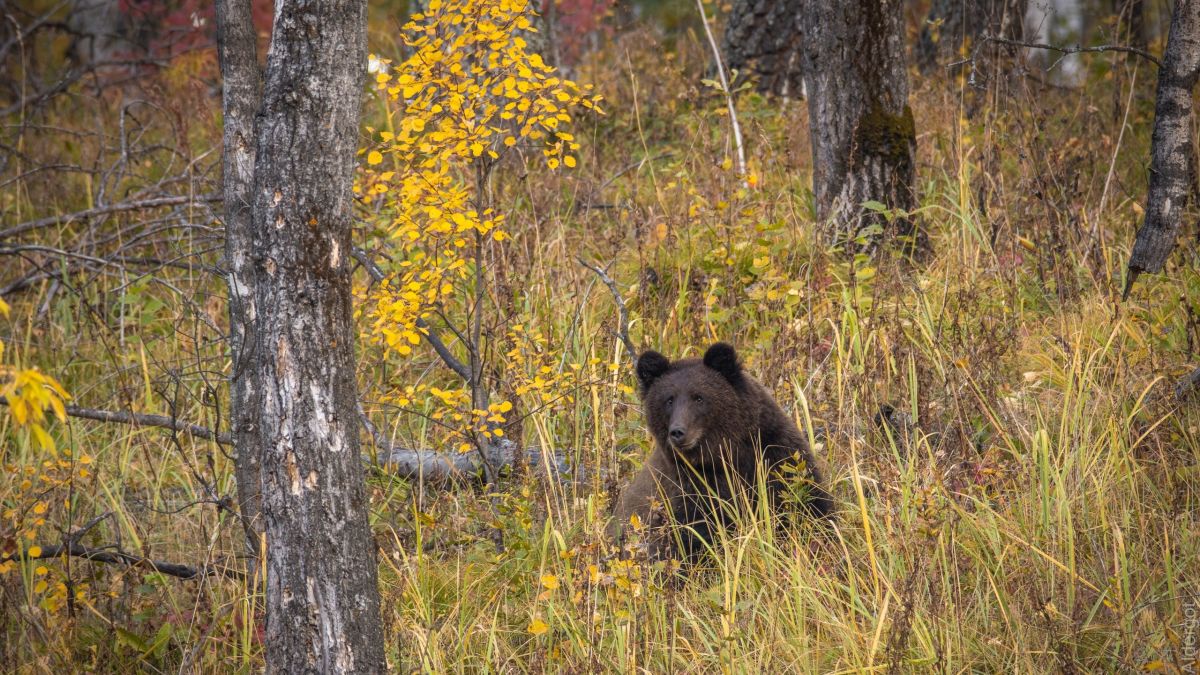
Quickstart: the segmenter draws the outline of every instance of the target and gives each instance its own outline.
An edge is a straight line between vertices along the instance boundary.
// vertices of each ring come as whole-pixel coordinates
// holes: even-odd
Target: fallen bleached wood
[[[481,481],[485,475],[484,456],[489,465],[498,471],[523,463],[531,472],[554,478],[581,477],[582,468],[571,466],[564,453],[558,452],[545,453],[538,447],[521,448],[514,442],[504,439],[486,446],[482,454],[474,449],[463,453],[438,451],[427,449],[414,449],[382,445],[377,460],[388,472],[398,476],[428,482],[439,483],[459,481]]]

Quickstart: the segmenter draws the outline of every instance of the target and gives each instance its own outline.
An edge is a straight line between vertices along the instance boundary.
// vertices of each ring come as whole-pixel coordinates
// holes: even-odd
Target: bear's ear
[[[726,343],[714,343],[706,352],[703,358],[703,362],[705,366],[718,372],[735,387],[740,388],[744,382],[744,376],[734,347]]]
[[[642,353],[637,361],[636,372],[643,394],[647,391],[655,380],[667,372],[670,366],[669,360],[661,354],[651,349]]]

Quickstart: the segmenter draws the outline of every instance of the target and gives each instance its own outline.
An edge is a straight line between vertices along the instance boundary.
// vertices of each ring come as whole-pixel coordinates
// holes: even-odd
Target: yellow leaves
[[[36,370],[15,368],[0,363],[0,397],[7,403],[9,412],[17,427],[28,427],[41,450],[52,453],[55,449],[55,442],[45,428],[47,421],[45,411],[50,409],[59,421],[65,421],[66,415],[64,401],[70,398],[66,391],[55,379]],[[0,300],[0,315],[9,316],[10,307]],[[0,339],[0,356],[4,356],[4,343]]]
[[[574,109],[598,110],[599,96],[560,76],[513,31],[531,29],[528,0],[432,0],[424,13],[413,14],[400,32],[406,58],[397,64],[372,54],[368,61],[378,97],[387,108],[388,130],[378,132],[379,144],[367,150],[356,194],[379,204],[389,252],[385,280],[370,290],[374,340],[395,355],[408,356],[421,347],[423,331],[416,326],[419,319],[458,312],[463,304],[458,294],[472,287],[479,250],[475,244],[509,241],[503,214],[487,207],[490,194],[480,194],[479,175],[487,176],[509,152],[518,147],[541,151],[549,169],[577,167],[579,145],[569,130]],[[430,418],[448,426],[446,442],[469,450],[478,439],[503,437],[506,419],[515,402],[504,401],[475,412],[466,393],[430,389],[395,395],[406,406],[428,405]],[[514,374],[514,391],[536,409],[571,402],[563,377],[547,367],[544,351],[534,349],[504,366]],[[513,343],[525,345],[524,334]]]

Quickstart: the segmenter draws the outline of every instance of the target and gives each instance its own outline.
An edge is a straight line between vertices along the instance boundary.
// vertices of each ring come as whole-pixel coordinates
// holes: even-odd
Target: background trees
[[[1144,221],[1138,232],[1128,263],[1128,278],[1126,282],[1126,296],[1141,272],[1160,272],[1175,244],[1186,207],[1193,195],[1197,168],[1193,137],[1195,133],[1193,106],[1193,91],[1200,73],[1200,2],[1183,0],[1175,4],[1166,49],[1158,75],[1148,197]]]
[[[830,222],[840,236],[856,237],[871,225],[883,226],[886,220],[877,212],[865,209],[863,204],[873,201],[892,209],[907,210],[915,205],[914,183],[915,177],[916,126],[908,100],[908,79],[903,31],[903,3],[896,0],[881,0],[870,2],[805,3],[801,14],[803,61],[808,87],[809,126],[813,161],[813,188],[818,220]],[[908,234],[912,231],[908,218],[900,218],[897,233]]]

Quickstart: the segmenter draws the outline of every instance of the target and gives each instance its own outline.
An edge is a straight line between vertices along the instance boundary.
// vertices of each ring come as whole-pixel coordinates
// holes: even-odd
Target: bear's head
[[[748,400],[748,382],[733,347],[724,343],[716,343],[707,350],[702,359],[684,359],[673,362],[658,352],[646,351],[639,357],[636,368],[648,427],[662,449],[671,451],[697,467],[716,461],[722,448],[737,447],[742,439],[752,433],[757,420],[751,419],[753,409]]]

